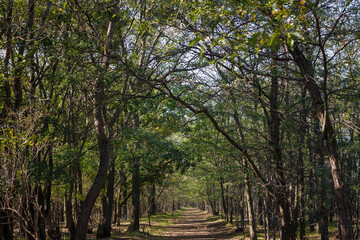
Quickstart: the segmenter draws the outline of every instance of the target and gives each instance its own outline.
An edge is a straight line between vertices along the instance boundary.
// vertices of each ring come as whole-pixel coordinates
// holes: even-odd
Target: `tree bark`
[[[320,132],[316,131],[315,144],[316,148],[315,148],[318,167],[318,175],[317,173],[319,180],[319,189],[320,197],[318,201],[319,211],[317,211],[317,215],[318,215],[316,218],[318,222],[319,227],[318,231],[319,231],[321,236],[321,240],[327,240],[329,239],[328,228],[328,210],[325,205],[325,202],[327,198],[327,193],[326,195],[327,190],[326,183],[325,164],[324,160],[325,158],[323,150],[323,145],[321,139]],[[320,130],[319,121],[315,119],[316,123],[315,124],[315,128],[316,130]]]
[[[249,222],[250,239],[253,240],[257,240],[256,220],[255,214],[253,206],[253,201],[252,197],[249,173],[247,171],[248,166],[246,161],[244,161],[245,167],[245,195],[248,212]]]
[[[225,196],[225,190],[223,185],[224,183],[224,181],[221,177],[219,181],[221,193],[222,205],[225,220],[228,221],[228,212]]]
[[[157,209],[156,208],[156,185],[157,184],[153,183],[150,188],[149,206],[149,215],[152,215],[156,214]]]
[[[270,193],[266,193],[264,208],[265,219],[266,233],[265,231],[266,239],[266,240],[270,240],[271,236],[271,232],[273,231],[274,227],[272,213],[271,215],[272,210],[272,206],[273,206],[271,198],[269,194]]]
[[[71,179],[69,192],[65,195],[65,211],[66,227],[67,227],[70,234],[70,239],[74,239],[75,229],[75,224],[73,219],[72,202],[72,198],[74,182],[73,179],[72,181]]]
[[[124,203],[123,206],[119,206],[120,209],[121,207],[121,215],[120,217],[126,220],[128,219],[128,200],[126,199],[128,194],[126,193],[128,192],[127,185],[127,178],[124,173],[122,178],[123,192],[122,194]]]
[[[326,107],[320,92],[320,88],[315,81],[315,72],[311,63],[297,47],[293,50],[289,50],[295,62],[300,69],[303,77],[303,82],[311,98],[316,115],[320,122],[323,136],[327,153],[329,159],[330,169],[332,177],[337,204],[337,209],[339,221],[340,238],[346,240],[353,239],[351,204],[348,198],[349,194],[348,187],[344,179],[341,167],[340,155],[334,130],[328,111],[327,106]]]
[[[306,226],[305,217],[305,190],[304,192],[305,186],[305,180],[304,167],[305,169],[304,163],[303,150],[305,138],[306,131],[304,131],[304,126],[306,126],[306,119],[308,112],[306,108],[305,100],[306,94],[306,89],[304,88],[301,95],[301,99],[302,103],[301,105],[302,109],[300,113],[300,118],[301,122],[298,129],[298,159],[297,164],[299,181],[298,186],[299,195],[298,193],[299,209],[299,215],[300,229],[299,236],[300,240],[306,239],[305,238],[305,230]]]
[[[140,193],[141,195],[140,188],[141,185],[140,180],[140,161],[139,157],[135,156],[134,156],[132,160],[132,211],[131,222],[129,226],[127,231],[130,232],[139,232],[140,224]],[[140,127],[140,121],[138,113],[134,113],[134,128],[137,129]],[[135,143],[134,150],[135,152],[137,148],[139,148],[139,143]]]
[[[132,178],[132,211],[131,222],[128,228],[128,232],[139,232],[140,224],[139,219],[140,221],[140,165],[139,160],[136,156],[133,160],[132,169],[133,173]]]
[[[271,78],[270,107],[270,117],[268,125],[269,125],[269,144],[270,150],[273,160],[275,164],[274,168],[275,172],[275,180],[277,184],[277,190],[278,194],[277,199],[280,207],[281,233],[281,239],[284,240],[296,240],[296,229],[294,229],[292,225],[293,223],[291,216],[290,203],[288,199],[288,192],[286,186],[286,180],[284,174],[283,161],[282,156],[282,152],[280,146],[280,122],[279,111],[278,94],[279,85],[278,80],[275,76]]]
[[[87,194],[83,203],[81,207],[80,213],[77,221],[74,240],[77,239],[86,239],[86,235],[87,231],[88,223],[93,206],[100,192],[104,187],[110,160],[110,146],[109,139],[105,131],[105,123],[103,117],[104,111],[103,113],[104,105],[103,99],[104,95],[103,90],[103,85],[100,79],[97,79],[95,84],[94,93],[95,102],[94,111],[94,120],[97,137],[98,142],[100,163],[99,166],[98,171],[92,186]]]
[[[96,236],[100,239],[105,238],[111,236],[111,227],[113,212],[114,195],[115,163],[115,159],[113,158],[112,157],[110,166],[110,170],[107,177],[107,186],[106,193],[103,197],[102,201],[103,205],[103,220],[102,224],[99,225]]]
[[[44,199],[43,192],[41,186],[35,186],[35,190],[36,194],[37,206],[41,209],[36,209],[37,213],[36,214],[36,220],[35,220],[37,224],[36,229],[37,229],[37,233],[36,233],[38,240],[46,240],[46,222],[44,208]]]
[[[104,99],[105,98],[104,89],[103,76],[107,70],[109,63],[111,50],[109,50],[112,39],[114,33],[115,25],[117,21],[116,15],[119,9],[120,5],[119,1],[114,1],[114,4],[117,4],[114,13],[114,15],[111,19],[108,25],[107,34],[105,41],[104,50],[101,67],[100,76],[94,79],[94,104],[93,108],[94,116],[94,125],[97,137],[97,141],[99,150],[99,166],[98,171],[93,183],[82,204],[80,212],[77,221],[74,240],[77,239],[86,239],[86,235],[90,216],[93,207],[97,198],[104,187],[108,169],[109,170],[111,141],[110,133],[105,131],[109,129],[106,120],[106,111]]]
[[[10,217],[8,212],[3,210],[1,210],[0,213],[0,239],[3,240],[12,240],[13,238],[13,231],[12,220]]]

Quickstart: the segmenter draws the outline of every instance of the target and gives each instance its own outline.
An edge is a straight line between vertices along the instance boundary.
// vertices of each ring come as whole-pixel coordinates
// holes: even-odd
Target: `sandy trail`
[[[182,213],[182,215],[178,218],[173,220],[173,224],[169,226],[162,227],[164,231],[160,234],[156,236],[140,236],[118,235],[113,239],[142,240],[140,239],[163,240],[183,240],[181,239],[202,240],[227,239],[228,240],[232,239],[236,239],[232,229],[228,228],[223,221],[207,221],[206,219],[208,215],[198,209],[194,208],[186,208]]]
[[[193,208],[187,208],[183,213],[167,231],[167,232],[163,234],[161,239],[172,240],[188,239],[197,240],[226,239],[236,239],[232,233],[231,229],[227,228],[224,222],[218,222],[206,221],[207,215],[197,209]]]

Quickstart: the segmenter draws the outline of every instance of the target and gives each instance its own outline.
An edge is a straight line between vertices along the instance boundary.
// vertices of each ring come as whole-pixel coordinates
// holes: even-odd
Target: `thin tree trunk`
[[[244,205],[245,205],[244,203],[244,199],[243,197],[241,201],[240,212],[240,228],[243,232],[245,229],[245,220]]]
[[[37,212],[36,215],[37,220],[36,218],[37,228],[36,226],[37,231],[37,235],[39,240],[46,240],[46,236],[45,229],[46,231],[45,225],[46,227],[46,222],[44,208],[44,199],[43,192],[41,186],[36,186],[35,189],[37,201],[37,206],[41,209],[36,209]]]
[[[131,222],[129,226],[127,231],[130,232],[139,232],[140,224],[139,219],[140,221],[140,165],[139,160],[136,156],[133,160],[133,164],[132,166],[133,170],[132,181],[132,211]]]
[[[71,180],[70,182],[70,186],[69,191],[65,196],[65,203],[66,227],[68,228],[70,235],[70,239],[74,239],[75,235],[75,224],[73,219],[72,200],[73,191],[74,185],[74,180]]]
[[[233,221],[234,209],[234,199],[232,196],[230,199],[230,210],[231,208],[230,213],[230,222],[232,225]]]
[[[127,231],[130,232],[139,232],[140,224],[140,194],[141,196],[140,187],[140,159],[137,157],[133,157],[132,162],[132,211],[131,222],[129,226]],[[134,113],[134,128],[137,129],[140,127],[140,121],[138,113]],[[139,143],[135,143],[134,150],[135,152],[139,147]]]
[[[247,171],[248,166],[246,161],[244,161],[245,167],[245,195],[248,212],[249,222],[250,239],[253,240],[257,240],[256,220],[256,219],[253,206],[253,201],[252,197],[249,173]]]
[[[115,169],[115,158],[112,158],[112,160],[110,170],[108,177],[108,182],[106,198],[107,198],[107,206],[104,217],[105,217],[105,224],[104,222],[105,228],[110,230],[108,236],[110,236],[111,228],[112,217],[114,201],[114,189]]]
[[[292,222],[290,207],[290,204],[288,200],[288,194],[286,186],[286,182],[284,174],[283,164],[282,153],[280,146],[280,119],[278,109],[279,111],[278,95],[279,95],[278,91],[279,87],[278,79],[276,77],[272,77],[271,80],[270,105],[270,115],[269,124],[269,143],[270,151],[274,161],[275,165],[274,169],[275,171],[275,178],[277,185],[278,193],[277,200],[279,203],[280,208],[281,232],[281,240],[295,240],[296,236],[296,229],[293,229]]]
[[[230,219],[230,212],[229,197],[229,185],[226,185],[226,196],[225,201],[226,199],[225,205],[226,203],[226,207],[227,213],[226,211],[227,218],[228,223]]]
[[[121,186],[120,186],[117,193],[117,198],[114,204],[114,218],[113,223],[117,225],[118,226],[120,226],[121,209],[120,205],[121,197]]]
[[[0,239],[7,240],[12,240],[13,238],[13,231],[12,220],[9,215],[7,211],[2,210],[1,212],[0,210]],[[1,202],[0,202],[1,204],[3,203]]]
[[[127,196],[127,186],[124,186],[123,192],[122,197],[123,195],[123,201],[125,201],[123,205],[124,206],[118,206],[122,209],[121,212],[121,217],[126,220],[128,219],[128,205],[127,201],[128,202],[126,198]],[[125,182],[126,184],[126,179]]]
[[[324,162],[325,157],[323,152],[323,148],[321,140],[320,132],[317,132],[316,135],[315,139],[316,143],[315,142],[316,148],[316,156],[318,165],[319,172],[317,175],[319,178],[320,197],[318,201],[319,209],[320,209],[317,213],[318,215],[316,219],[317,219],[319,227],[318,231],[320,232],[321,236],[321,240],[327,240],[329,239],[328,228],[328,210],[325,205],[325,202],[327,198],[327,193],[326,195],[327,190],[326,183],[325,164],[325,160]],[[319,122],[316,118],[315,121],[316,121],[315,125],[316,129],[320,129]]]
[[[153,215],[156,214],[157,209],[156,208],[156,185],[154,182],[151,186],[150,191],[149,204],[150,206],[149,211],[149,215]]]
[[[103,197],[103,223],[99,225],[98,229],[97,234],[96,233],[97,238],[103,238],[111,236],[111,225],[113,213],[114,193],[114,188],[115,166],[115,159],[113,158],[111,159],[110,170],[107,179],[107,186],[106,193]]]
[[[264,215],[263,208],[264,210],[263,205],[264,202],[262,197],[260,196],[258,199],[258,221],[260,226],[264,225],[264,221],[262,220],[264,220],[263,215]]]
[[[222,202],[222,206],[224,214],[225,221],[228,221],[228,217],[227,212],[228,212],[226,203],[225,194],[225,190],[223,184],[224,182],[222,178],[219,181],[220,185],[221,195]]]
[[[299,195],[298,193],[299,202],[300,214],[299,212],[300,227],[300,231],[299,235],[300,239],[301,240],[305,239],[305,226],[306,228],[305,221],[305,194],[304,190],[305,186],[304,162],[303,157],[303,150],[306,131],[304,131],[304,126],[306,125],[306,121],[307,113],[305,101],[306,93],[306,89],[304,88],[301,95],[302,105],[301,103],[302,109],[300,115],[301,122],[298,129],[298,159],[297,164],[299,180],[298,187]]]
[[[267,193],[266,195],[264,207],[265,207],[265,213],[266,219],[265,217],[266,233],[266,240],[270,240],[271,236],[271,233],[273,229],[273,221],[271,213],[271,210],[272,202],[270,198],[270,195]]]

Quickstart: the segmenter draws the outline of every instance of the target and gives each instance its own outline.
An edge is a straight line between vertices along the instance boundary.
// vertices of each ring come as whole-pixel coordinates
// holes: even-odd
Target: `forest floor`
[[[158,214],[150,216],[150,225],[148,216],[141,218],[140,227],[140,232],[132,234],[126,233],[126,231],[129,225],[129,222],[124,222],[119,226],[113,226],[112,236],[103,240],[141,240],[145,239],[154,240],[180,240],[184,239],[199,240],[213,240],[218,239],[233,240],[238,239],[245,240],[249,240],[249,232],[247,227],[245,228],[245,232],[235,232],[236,227],[226,222],[218,216],[214,216],[208,212],[202,211],[196,208],[184,208],[171,212]],[[331,240],[336,239],[337,229],[337,222],[329,223],[329,236]],[[316,240],[320,239],[319,233],[314,232],[310,233],[309,231],[309,227],[306,228],[307,233],[306,238],[310,240]],[[264,240],[264,229],[258,226],[258,240]],[[96,239],[95,234],[88,234],[87,239],[92,240]],[[67,239],[68,234],[66,232],[63,239]],[[278,233],[277,231],[275,239],[279,239]]]
[[[150,217],[150,226],[147,217],[141,219],[141,233],[131,234],[125,233],[129,223],[125,223],[120,227],[113,229],[113,236],[109,240],[117,239],[138,240],[148,239],[151,240],[180,240],[184,239],[199,240],[211,240],[216,239],[235,240],[233,239],[249,240],[249,232],[247,226],[244,232],[235,232],[236,227],[228,224],[218,216],[214,216],[207,212],[202,211],[196,208],[182,208],[182,209],[172,212],[155,215]],[[333,240],[336,239],[337,229],[337,222],[329,223],[329,239]],[[307,232],[306,239],[316,240],[320,239],[320,235],[315,231],[311,233],[309,231],[309,225],[306,230]],[[258,226],[258,240],[264,239],[264,229]],[[277,231],[275,239],[280,239]]]
[[[229,239],[237,239],[233,229],[227,226],[225,222],[216,218],[212,218],[211,215],[196,208],[184,208],[176,214],[164,218],[168,221],[159,221],[155,220],[149,229],[148,225],[144,230],[145,233],[132,235],[124,234],[114,234],[113,239],[149,239],[156,240],[154,239],[171,240],[189,239],[196,240]]]

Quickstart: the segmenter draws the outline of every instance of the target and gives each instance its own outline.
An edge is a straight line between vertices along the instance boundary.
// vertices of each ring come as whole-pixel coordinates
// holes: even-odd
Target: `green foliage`
[[[282,157],[281,165],[287,190],[298,189],[300,175],[297,160],[302,153],[306,195],[308,202],[306,207],[309,212],[320,199],[309,182],[322,175],[328,196],[325,206],[329,208],[334,199],[331,187],[328,163],[320,164],[316,145],[320,136],[311,101],[313,96],[303,94],[303,76],[290,52],[300,50],[313,66],[314,82],[318,85],[336,133],[343,169],[354,200],[359,199],[359,112],[360,86],[358,10],[357,1],[332,2],[324,1],[247,0],[241,1],[208,0],[200,1],[122,1],[116,13],[116,3],[109,1],[34,1],[34,19],[30,19],[28,2],[23,0],[1,2],[0,35],[1,56],[0,69],[0,151],[1,199],[12,199],[11,205],[21,207],[22,196],[30,197],[35,188],[45,189],[51,185],[52,202],[60,202],[74,187],[72,201],[82,201],[95,178],[99,163],[99,149],[94,118],[95,97],[94,82],[102,83],[104,106],[101,113],[116,164],[118,187],[129,191],[129,176],[132,172],[132,159],[139,159],[143,186],[154,183],[165,187],[170,200],[191,203],[221,201],[220,182],[227,191],[225,195],[230,198],[240,197],[244,182],[244,173],[249,173],[255,197],[263,196],[265,190],[257,188],[252,175],[243,162],[245,151],[269,184],[276,187],[277,176],[273,174],[276,165],[272,156],[270,139],[272,78],[277,78],[279,86],[277,94],[278,112],[280,118],[279,141]],[[214,129],[214,122],[244,151],[240,151]],[[116,20],[112,41],[106,44],[110,20]],[[110,59],[108,65],[104,66],[105,52]],[[139,117],[139,127],[134,122],[135,116]],[[48,16],[44,13],[51,2]],[[78,183],[83,184],[82,194]],[[5,17],[12,13],[10,21]],[[306,134],[300,140],[302,130]],[[14,107],[18,100],[20,107]]]

